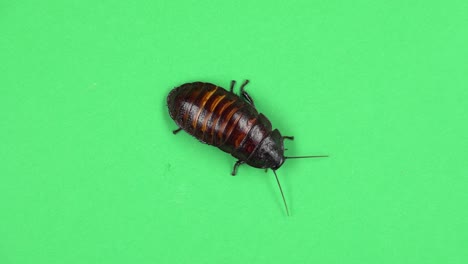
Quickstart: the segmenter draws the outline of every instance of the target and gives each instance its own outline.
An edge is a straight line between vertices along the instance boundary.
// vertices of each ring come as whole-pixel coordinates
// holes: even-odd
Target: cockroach
[[[203,143],[215,146],[225,152],[229,153],[237,159],[231,174],[236,175],[238,167],[245,163],[255,168],[272,169],[282,196],[287,215],[289,215],[289,211],[280,182],[275,171],[282,166],[286,159],[327,157],[326,155],[312,156],[284,156],[284,146],[283,142],[285,139],[294,140],[293,136],[282,136],[278,129],[272,130],[271,122],[262,114],[256,110],[252,97],[245,90],[245,86],[250,82],[246,80],[241,86],[239,95],[234,94],[235,81],[231,81],[229,92],[223,88],[213,84],[204,82],[187,83],[173,89],[166,98],[170,116],[180,128],[173,131],[174,135],[183,129]]]

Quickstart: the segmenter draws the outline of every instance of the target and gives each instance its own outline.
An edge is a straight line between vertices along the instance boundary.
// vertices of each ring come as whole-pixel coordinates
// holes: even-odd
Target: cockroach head
[[[283,138],[277,128],[270,133],[270,135],[265,138],[261,143],[255,154],[256,154],[258,158],[263,161],[262,168],[270,168],[276,170],[281,167],[285,160],[284,151]]]

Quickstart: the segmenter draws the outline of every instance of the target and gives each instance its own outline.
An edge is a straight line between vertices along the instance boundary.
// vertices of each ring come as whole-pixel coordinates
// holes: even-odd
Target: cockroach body
[[[272,130],[271,122],[262,114],[257,111],[251,97],[244,89],[248,82],[247,80],[240,86],[240,97],[233,92],[235,81],[231,81],[231,86],[229,91],[210,83],[199,82],[187,83],[175,88],[168,94],[167,101],[170,116],[180,128],[173,131],[174,135],[182,129],[204,143],[215,146],[238,159],[232,171],[232,175],[235,175],[239,166],[244,163],[257,168],[272,169],[276,177],[288,215],[289,213],[279,181],[275,171],[282,166],[285,160],[289,158],[312,158],[325,156],[284,157],[284,139],[294,139],[289,136],[284,136],[276,129]]]

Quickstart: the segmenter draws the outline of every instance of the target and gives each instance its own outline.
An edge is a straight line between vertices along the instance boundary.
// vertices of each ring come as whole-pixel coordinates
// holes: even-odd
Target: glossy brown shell
[[[254,107],[235,94],[213,84],[200,82],[187,83],[173,89],[168,96],[167,101],[170,116],[176,123],[181,128],[202,142],[215,146],[226,152],[230,153],[235,157],[248,163],[250,158],[264,138],[268,136],[271,132],[272,127],[270,121],[263,115],[258,113]],[[250,165],[257,167],[253,164]]]

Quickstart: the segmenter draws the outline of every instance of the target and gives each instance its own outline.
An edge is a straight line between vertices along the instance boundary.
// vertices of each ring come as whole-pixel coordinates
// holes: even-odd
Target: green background
[[[468,263],[468,172],[467,168],[468,44],[468,1],[224,1],[154,1],[1,1],[0,10],[0,263],[428,263]],[[295,135],[296,141],[286,143],[289,155],[331,154],[331,158],[289,161],[278,171],[292,215],[287,217],[272,173],[243,166],[236,178],[229,175],[235,159],[213,147],[201,144],[185,133],[175,136],[170,132],[177,127],[168,115],[164,99],[172,88],[186,82],[201,80],[228,87],[231,79],[241,80],[251,79],[248,89],[257,106],[284,135]]]

